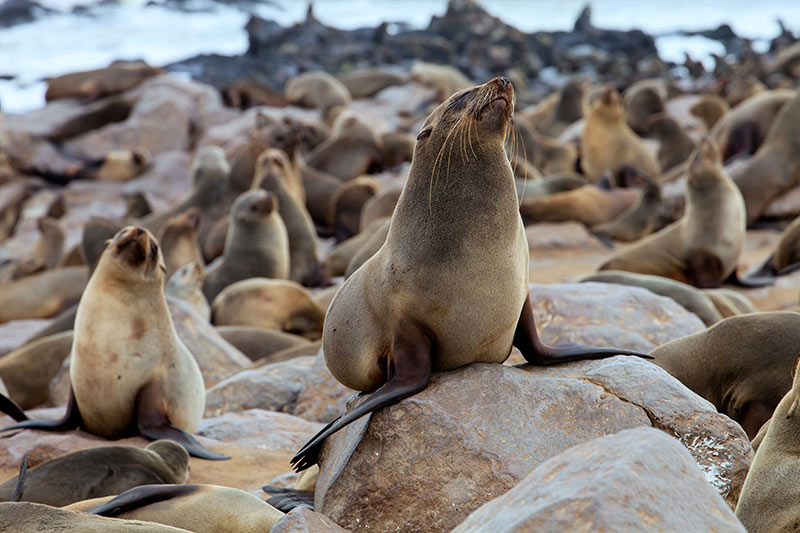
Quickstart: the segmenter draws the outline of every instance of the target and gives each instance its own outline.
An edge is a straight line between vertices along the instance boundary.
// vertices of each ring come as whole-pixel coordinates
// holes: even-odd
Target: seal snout
[[[115,238],[114,247],[114,252],[124,258],[132,265],[139,265],[147,261],[148,257],[157,255],[158,251],[158,247],[154,239],[148,231],[140,227],[134,226],[128,226],[120,231]]]

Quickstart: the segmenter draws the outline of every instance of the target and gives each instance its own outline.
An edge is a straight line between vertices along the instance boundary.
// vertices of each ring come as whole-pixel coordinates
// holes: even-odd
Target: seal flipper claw
[[[230,459],[230,457],[213,452],[202,445],[189,433],[171,424],[165,412],[158,405],[162,396],[157,385],[151,383],[143,388],[138,395],[136,404],[137,410],[137,428],[141,435],[154,440],[165,439],[171,440],[183,446],[191,456],[211,460],[221,460]]]
[[[79,428],[81,424],[81,418],[75,398],[74,394],[70,388],[69,398],[65,414],[61,419],[53,420],[33,420],[29,419],[25,416],[25,421],[2,429],[1,431],[6,431],[16,429],[36,429],[46,431],[66,431]]]
[[[591,347],[578,345],[547,345],[540,340],[536,329],[531,300],[529,294],[525,301],[515,333],[513,343],[520,351],[528,363],[536,365],[545,365],[578,360],[603,358],[618,355],[628,355],[641,357],[647,359],[653,359],[653,356],[639,352],[624,349]]]
[[[20,406],[15,401],[1,393],[0,394],[0,412],[1,412],[9,416],[19,423],[29,419]]]
[[[322,444],[327,437],[364,415],[419,392],[427,386],[432,372],[432,362],[431,358],[432,338],[418,326],[402,320],[396,331],[391,353],[388,359],[387,379],[384,384],[373,393],[361,404],[331,422],[303,446],[291,460],[294,470],[298,472],[316,464]]]

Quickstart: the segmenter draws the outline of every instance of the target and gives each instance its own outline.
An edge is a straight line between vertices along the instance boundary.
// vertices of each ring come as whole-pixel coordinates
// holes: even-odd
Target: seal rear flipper
[[[261,490],[272,496],[266,502],[282,512],[287,513],[296,507],[301,507],[314,510],[314,496],[315,492],[312,490],[302,490],[265,485]]]
[[[0,412],[4,413],[18,422],[23,422],[29,419],[20,406],[15,401],[1,393],[0,394]]]
[[[761,277],[748,275],[742,278],[739,277],[735,269],[728,278],[725,279],[725,283],[742,287],[754,288],[768,286],[774,284],[775,280],[774,277]],[[776,274],[781,276],[781,273]]]
[[[33,420],[29,419],[23,414],[25,421],[2,429],[1,431],[6,431],[16,429],[37,429],[45,431],[66,431],[79,428],[81,424],[81,419],[77,404],[72,389],[70,388],[69,398],[65,414],[61,419],[55,420]]]
[[[189,433],[173,425],[169,420],[162,407],[163,401],[159,385],[152,383],[147,385],[142,389],[137,397],[137,427],[140,434],[153,440],[166,439],[174,441],[183,446],[191,456],[211,460],[221,460],[230,459],[230,457],[213,452],[202,445]]]
[[[155,503],[192,494],[201,488],[197,485],[143,485],[130,489],[111,499],[84,511],[89,514],[111,517]]]
[[[381,407],[395,403],[424,389],[429,382],[432,370],[431,352],[433,339],[418,326],[402,320],[396,331],[391,353],[388,359],[387,379],[385,383],[354,409],[332,421],[302,447],[290,461],[295,471],[299,472],[317,463],[322,444],[327,437],[361,417]]]
[[[540,340],[536,329],[531,300],[529,294],[526,298],[514,336],[513,345],[518,348],[528,363],[536,365],[545,365],[578,360],[603,358],[619,355],[628,355],[641,357],[647,359],[654,359],[651,355],[630,350],[611,348],[602,348],[577,345],[547,345]]]

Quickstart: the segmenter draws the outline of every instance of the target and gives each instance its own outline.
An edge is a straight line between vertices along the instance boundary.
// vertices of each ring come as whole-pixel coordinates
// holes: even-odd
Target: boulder
[[[236,412],[254,408],[280,412],[292,413],[299,395],[305,384],[303,378],[316,358],[312,356],[305,356],[241,372],[216,384],[206,392],[206,417],[219,416],[227,412]]]
[[[292,414],[307,420],[324,423],[328,423],[345,411],[348,400],[358,392],[344,386],[335,379],[326,366],[321,350],[305,374],[304,385],[297,397]]]
[[[507,491],[545,461],[571,447],[599,437],[642,426],[656,428],[678,439],[690,452],[708,480],[731,507],[735,505],[753,453],[743,429],[652,363],[633,357],[619,357],[544,367],[473,364],[450,372],[435,374],[425,390],[361,419],[328,439],[320,456],[320,475],[316,487],[315,508],[345,528],[413,531],[446,530],[457,525],[482,504]]]
[[[676,440],[655,429],[637,428],[593,440],[571,448],[540,465],[514,488],[480,507],[455,529],[453,533],[488,531],[503,533],[527,531],[642,531],[646,530],[740,532],[746,531],[719,495],[706,481],[690,455]]]
[[[543,341],[552,344],[565,344],[570,343],[594,346],[610,346],[648,352],[657,346],[674,339],[701,331],[706,327],[701,320],[671,299],[637,287],[624,287],[601,283],[582,283],[576,284],[529,285],[537,328]]]
[[[272,527],[271,533],[344,533],[347,531],[336,524],[329,518],[321,514],[302,507],[296,507],[286,515]]]
[[[256,409],[251,409],[240,413],[227,413],[219,417],[203,419],[197,434],[206,437],[220,441],[234,443],[238,446],[248,448],[256,448],[289,452],[296,452],[305,442],[322,428],[321,424],[310,422],[288,414]]]

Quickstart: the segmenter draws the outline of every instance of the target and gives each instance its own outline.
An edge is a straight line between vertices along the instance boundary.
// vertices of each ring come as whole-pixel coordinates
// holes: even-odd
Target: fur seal
[[[332,75],[322,71],[309,71],[294,77],[287,82],[284,93],[288,101],[292,104],[319,109],[324,117],[332,108],[339,106],[347,106],[352,98],[346,86]]]
[[[620,215],[609,222],[595,225],[591,227],[591,231],[596,235],[624,241],[636,241],[652,233],[658,225],[662,206],[662,202],[660,186],[651,180],[645,178],[645,182],[635,203]]]
[[[731,176],[741,191],[747,210],[747,220],[750,224],[759,217],[771,201],[800,182],[800,116],[800,90],[795,90],[793,98],[782,107],[771,126],[764,141],[750,160],[744,165],[732,171]]]
[[[333,176],[343,181],[368,173],[372,165],[380,159],[380,148],[379,139],[374,130],[353,111],[345,110],[336,117],[330,137],[317,146],[308,154],[306,161],[309,166]]]
[[[413,81],[434,89],[436,92],[437,101],[443,100],[456,91],[469,87],[473,85],[472,81],[470,80],[456,68],[450,65],[446,65],[423,62],[417,62],[410,68],[410,79]]]
[[[639,191],[632,189],[615,188],[608,190],[589,184],[569,191],[556,193],[546,196],[524,195],[519,206],[519,210],[525,224],[530,224],[538,222],[553,222],[578,221],[588,226],[592,226],[612,221],[634,206],[639,198]]]
[[[379,185],[372,177],[362,176],[344,182],[336,191],[330,201],[331,214],[330,219],[333,225],[334,233],[337,242],[341,242],[360,232],[361,216],[364,206],[367,201],[379,193]]]
[[[344,274],[346,278],[350,276],[381,248],[386,240],[390,227],[391,220],[388,218],[376,224],[375,229],[369,232],[368,237],[363,244],[353,255],[347,266]]]
[[[388,237],[383,247],[343,283],[330,306],[324,325],[323,340],[325,362],[336,379],[350,389],[375,392],[357,407],[328,424],[291,459],[297,471],[315,464],[322,444],[328,436],[365,414],[425,389],[433,371],[444,371],[475,362],[503,363],[516,345],[530,364],[547,364],[621,354],[649,356],[630,351],[580,346],[547,346],[540,341],[535,326],[528,286],[529,248],[518,206],[513,174],[503,144],[514,107],[514,90],[508,78],[496,78],[485,84],[455,93],[432,112],[419,133],[409,177],[393,215]],[[448,156],[448,148],[467,141],[470,132],[472,148]]]
[[[677,121],[664,113],[659,113],[651,117],[649,121],[649,126],[652,132],[659,141],[660,145],[657,153],[658,161],[663,171],[665,172],[685,162],[695,149],[695,143],[683,130]]]
[[[368,68],[340,74],[337,79],[346,87],[351,96],[355,99],[370,98],[385,88],[398,85],[402,85],[406,83],[406,77],[384,69],[376,68]]]
[[[260,155],[257,161],[252,188],[261,188],[274,194],[278,201],[278,211],[287,231],[289,251],[289,279],[308,286],[319,285],[323,279],[322,272],[317,253],[317,239],[313,222],[297,190],[302,184],[287,156],[280,149],[269,149]]]
[[[542,112],[545,108],[533,108],[527,113],[521,113],[535,129],[545,136],[556,138],[560,136],[567,127],[583,118],[583,98],[586,87],[586,82],[578,79],[572,79],[565,84],[554,101],[549,112]]]
[[[30,428],[51,431],[62,431],[81,427],[88,432],[105,438],[114,439],[136,433],[152,439],[166,438],[180,443],[193,455],[209,459],[226,458],[204,448],[190,433],[197,429],[204,410],[205,394],[202,375],[194,358],[177,336],[164,294],[164,264],[160,248],[151,233],[139,227],[129,226],[117,233],[101,256],[81,298],[76,315],[70,367],[71,392],[65,415],[61,420],[51,421],[30,420],[4,429]]]
[[[738,189],[722,168],[719,154],[711,141],[705,138],[699,145],[689,164],[686,212],[680,220],[616,253],[601,266],[599,270],[619,270],[664,276],[702,288],[713,288],[718,286],[735,271],[745,237],[745,211],[744,202]]]
[[[728,289],[721,288],[719,289],[704,289],[703,291],[711,300],[723,318],[744,314],[757,313],[760,312],[747,297],[735,291]]]
[[[274,195],[262,189],[256,189],[243,194],[235,201],[231,210],[233,223],[229,228],[225,245],[225,252],[219,265],[207,273],[203,286],[203,292],[210,303],[226,287],[238,281],[255,277],[264,277],[284,279],[288,277],[290,268],[288,234],[285,226],[278,212],[278,201]]]
[[[301,178],[306,195],[306,207],[316,225],[327,229],[332,226],[330,207],[330,200],[341,185],[341,181],[335,177],[309,166],[299,154],[295,154],[294,164]]]
[[[213,485],[143,485],[131,489],[112,499],[86,510],[87,514],[149,522],[167,525],[198,533],[267,533],[277,521],[285,515],[249,492],[233,488]]]
[[[0,323],[16,320],[36,318],[46,318],[51,317],[70,306],[78,302],[88,278],[88,269],[82,265],[77,267],[67,267],[44,271],[6,284],[0,284]]]
[[[168,440],[159,440],[149,444],[143,449],[130,446],[106,446],[76,451],[53,459],[28,470],[25,480],[24,501],[61,507],[86,499],[114,495],[140,485],[185,483],[189,476],[189,455],[181,445]],[[17,476],[0,485],[0,501],[9,501],[17,481]]]
[[[647,135],[652,132],[652,124],[650,120],[653,115],[665,112],[664,103],[668,97],[668,88],[666,82],[662,79],[646,79],[634,83],[623,92],[623,101],[625,112],[625,120],[632,130],[638,134]]]
[[[782,90],[763,91],[752,96],[728,112],[716,123],[711,131],[710,136],[716,143],[720,150],[724,162],[741,153],[748,154],[753,154],[764,141],[771,126],[776,117],[785,104],[795,97],[797,91]]]
[[[329,253],[324,262],[324,267],[326,275],[330,278],[344,275],[348,266],[353,258],[377,230],[389,221],[389,217],[383,217],[372,222],[359,233],[337,244]]]
[[[690,113],[702,120],[706,127],[706,131],[710,133],[716,124],[730,109],[726,101],[722,98],[716,95],[703,95],[690,109]]]
[[[112,94],[118,93],[134,87],[150,77],[164,73],[163,69],[152,67],[141,61],[132,62],[114,62],[108,67],[86,71],[76,72],[55,77],[48,80],[48,86],[45,96],[46,101],[50,101],[63,98],[79,98],[87,100],[94,100]]]
[[[787,274],[800,268],[800,217],[797,217],[782,233],[779,241],[774,250],[761,266],[753,272],[748,274],[748,277],[778,276]]]
[[[797,349],[800,344],[800,312],[763,312],[729,317],[700,332],[665,343],[651,351],[655,363],[675,377],[689,388],[715,405],[718,411],[740,423],[750,438],[754,437],[762,426],[770,417],[781,398],[792,386],[790,371],[797,355]]]
[[[231,325],[252,326],[288,332],[314,340],[321,336],[325,312],[311,297],[307,290],[297,283],[286,280],[280,280],[261,278],[251,278],[231,285],[225,288],[212,303],[212,322],[217,326]]]
[[[359,232],[364,231],[374,220],[385,218],[390,218],[392,214],[402,191],[402,186],[389,186],[365,202],[361,210],[361,215],[359,223]]]
[[[661,174],[660,166],[639,138],[625,121],[623,106],[616,89],[610,88],[594,101],[581,136],[580,164],[587,179],[593,182],[598,181],[607,170],[615,175],[625,166],[633,167],[646,174],[655,177]]]
[[[57,220],[49,217],[42,217],[37,222],[37,226],[40,232],[40,236],[28,258],[16,263],[12,263],[13,272],[11,274],[11,279],[17,279],[34,274],[41,271],[54,269],[58,264],[63,252],[64,247],[65,235]]]
[[[92,533],[107,533],[111,531],[118,533],[187,533],[186,530],[143,521],[121,520],[89,515],[84,513],[40,504],[25,502],[6,502],[0,504],[0,514],[2,521],[3,531],[18,533],[40,533],[44,531],[54,531]]]
[[[398,166],[405,162],[410,162],[413,155],[413,151],[415,143],[414,137],[405,133],[397,132],[387,132],[380,135],[380,165],[384,168],[393,168]]]
[[[639,287],[647,289],[653,293],[671,298],[687,310],[697,315],[708,328],[724,318],[709,295],[693,286],[660,276],[649,275],[613,270],[605,270],[580,277],[578,282],[594,282],[611,283]]]
[[[253,361],[269,360],[271,362],[278,362],[271,359],[272,355],[282,350],[309,343],[307,338],[277,330],[250,326],[221,326],[216,328],[219,334]]]
[[[192,262],[181,267],[168,279],[166,287],[165,294],[168,299],[177,299],[185,302],[195,311],[206,320],[210,320],[211,312],[210,304],[203,294],[202,288],[205,277],[202,265]]]
[[[794,363],[792,386],[776,407],[774,413],[756,453],[742,488],[735,514],[750,533],[800,530],[800,485],[797,481],[800,477],[800,462],[796,453],[800,445],[800,356]]]
[[[24,344],[0,358],[0,377],[7,387],[9,396],[23,408],[28,409],[35,407],[45,402],[48,397],[48,387],[61,368],[63,362],[68,356],[72,348],[73,334],[71,330],[44,337]]]
[[[175,272],[185,265],[192,263],[203,266],[204,262],[196,234],[202,221],[202,211],[196,207],[191,207],[182,213],[171,218],[160,228],[158,240],[162,247],[166,269],[165,278],[170,279]]]

